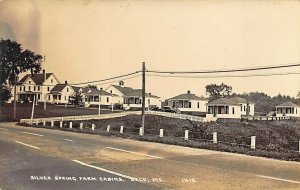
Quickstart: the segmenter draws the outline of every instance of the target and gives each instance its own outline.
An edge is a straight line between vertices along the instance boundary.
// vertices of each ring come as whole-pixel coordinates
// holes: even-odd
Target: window
[[[40,86],[38,86],[38,91],[40,91]]]
[[[31,84],[31,81],[29,81],[29,84]]]
[[[47,87],[47,91],[49,92],[50,91],[50,87]]]
[[[65,100],[67,100],[67,97],[65,95]]]
[[[48,99],[49,101],[51,97],[49,96],[51,95],[48,95]]]
[[[112,93],[112,90],[110,90],[110,93]]]
[[[36,86],[34,86],[34,91],[36,91]]]
[[[25,91],[26,90],[24,85],[23,91]]]
[[[297,113],[297,107],[296,109],[296,115]]]
[[[51,79],[51,83],[53,83],[53,79]]]
[[[229,107],[227,106],[225,106],[225,114],[229,114]]]
[[[20,87],[20,91],[22,91],[22,87]]]
[[[200,108],[200,103],[198,101],[197,106],[197,108]]]
[[[191,102],[189,102],[189,108],[191,108]]]
[[[109,97],[107,97],[107,102],[109,102]]]
[[[38,94],[38,100],[40,100],[40,94]]]
[[[67,92],[69,92],[68,86],[67,88]]]
[[[232,114],[235,114],[235,111],[233,106],[232,109]]]
[[[243,106],[241,104],[241,111],[243,111]]]
[[[31,91],[31,86],[28,87],[29,91]]]
[[[61,95],[58,95],[58,100],[61,100]]]
[[[244,106],[244,111],[246,111],[246,106]]]

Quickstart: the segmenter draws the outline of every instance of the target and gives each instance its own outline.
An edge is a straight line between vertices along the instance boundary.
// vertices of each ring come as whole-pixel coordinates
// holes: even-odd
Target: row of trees
[[[250,101],[255,103],[255,108],[256,112],[260,112],[267,113],[272,110],[275,110],[275,106],[282,103],[287,102],[292,102],[296,104],[300,105],[300,93],[299,91],[297,97],[292,97],[279,94],[276,96],[272,97],[262,92],[253,92],[240,94],[232,92],[232,87],[227,85],[223,83],[219,84],[221,85],[214,84],[206,85],[206,92],[209,96],[209,99],[212,100],[223,97],[231,98],[232,97],[239,97],[247,99]]]

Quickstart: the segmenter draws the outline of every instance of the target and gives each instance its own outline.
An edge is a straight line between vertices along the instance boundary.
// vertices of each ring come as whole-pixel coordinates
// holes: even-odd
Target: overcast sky
[[[75,83],[96,80],[133,72],[141,69],[144,60],[148,70],[156,70],[187,71],[225,69],[287,64],[300,62],[300,1],[157,1],[114,1],[80,0],[1,0],[0,5],[0,36],[17,40],[23,46],[46,56],[46,62],[43,66],[48,72],[52,72],[63,82]],[[200,79],[147,77],[146,90],[164,98],[168,98],[190,90],[200,96],[205,95],[205,85],[212,83],[219,83],[223,82],[233,87],[233,91],[239,93],[255,91],[264,92],[270,95],[275,95],[279,94],[295,96],[300,89],[300,75],[239,78],[218,78]],[[125,85],[140,88],[141,84],[141,78],[125,80]],[[300,72],[300,66],[295,68],[267,71],[271,73]],[[258,72],[235,73],[239,75],[257,74]],[[258,73],[268,73],[264,71]]]

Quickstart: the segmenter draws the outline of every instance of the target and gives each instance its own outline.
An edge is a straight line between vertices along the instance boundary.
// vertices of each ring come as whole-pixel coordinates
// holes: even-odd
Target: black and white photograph
[[[1,82],[0,101],[0,190],[233,190],[300,189],[300,0],[81,0],[0,0],[0,78]]]

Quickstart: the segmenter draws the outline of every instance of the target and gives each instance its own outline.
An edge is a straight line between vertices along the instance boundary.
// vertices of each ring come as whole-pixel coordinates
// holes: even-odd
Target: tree
[[[0,106],[2,106],[5,102],[11,98],[11,94],[10,91],[7,86],[2,86],[1,84],[0,99]]]
[[[78,105],[81,103],[82,103],[83,97],[81,93],[79,92],[77,92],[72,95],[70,97],[69,101],[71,104]]]
[[[97,86],[95,85],[89,85],[86,87],[97,90]]]
[[[219,84],[221,85],[214,84],[206,85],[206,93],[209,94],[209,98],[211,99],[215,99],[223,97],[228,97],[232,92],[232,87],[227,85],[223,83]]]
[[[1,93],[1,101],[5,102],[11,97],[8,95],[2,96],[2,95],[6,94],[8,89],[8,85],[12,85],[16,86],[17,76],[21,73],[29,71],[33,74],[38,73],[41,69],[41,65],[43,58],[42,56],[31,51],[27,49],[23,50],[22,46],[15,41],[9,40],[11,39],[6,39],[0,38],[0,73]],[[15,111],[14,112],[14,118],[15,116]],[[16,90],[14,88],[14,93]],[[15,110],[15,105],[13,109]]]

